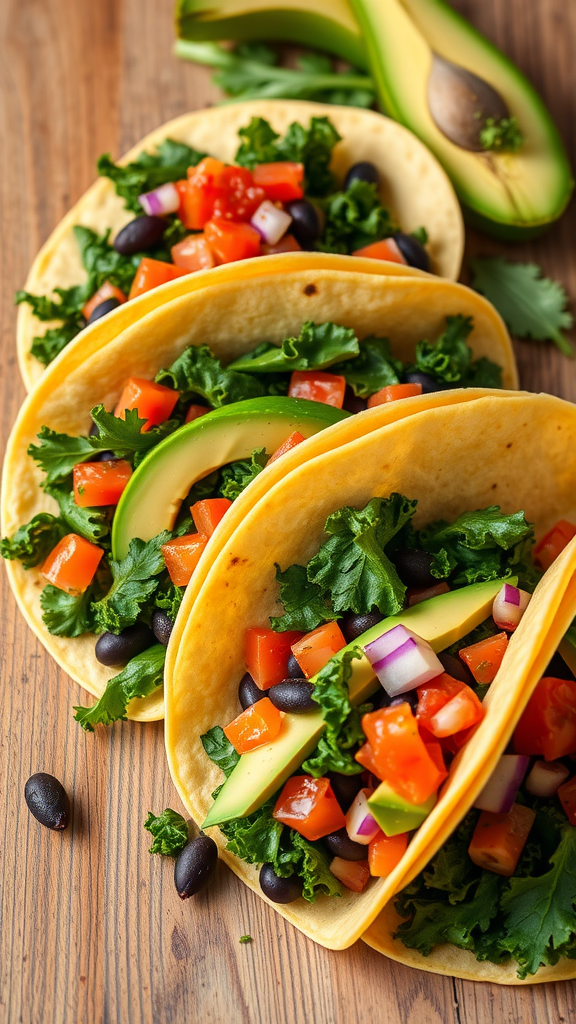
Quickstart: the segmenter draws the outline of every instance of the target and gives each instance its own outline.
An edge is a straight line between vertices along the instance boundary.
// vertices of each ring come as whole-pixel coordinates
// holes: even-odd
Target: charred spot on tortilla
[[[232,567],[238,564],[240,560],[238,556],[233,556],[230,562],[230,567]]]
[[[316,294],[318,290],[316,284],[309,284],[304,287],[303,291],[305,295],[310,296]]]

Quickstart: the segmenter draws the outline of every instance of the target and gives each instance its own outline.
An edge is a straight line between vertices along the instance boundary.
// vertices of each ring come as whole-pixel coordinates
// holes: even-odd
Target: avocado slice
[[[380,785],[368,799],[368,805],[373,816],[386,836],[391,837],[418,828],[429,814],[437,802],[437,795],[433,794],[424,802],[420,804],[411,804],[393,790],[387,782],[382,782]]]
[[[382,107],[395,119],[413,131],[435,154],[449,175],[471,223],[498,237],[516,239],[532,237],[558,218],[567,204],[573,186],[568,158],[558,132],[541,98],[515,65],[443,0],[351,0],[351,6],[362,29],[368,50],[371,68]],[[450,141],[432,119],[428,103],[428,84],[435,56],[478,76],[498,93],[510,114],[516,118],[525,140],[516,152],[473,152]],[[462,109],[461,95],[456,101],[452,87],[448,93],[458,111]],[[478,113],[469,106],[473,118]]]
[[[348,413],[325,404],[303,399],[272,397],[250,399],[216,409],[180,428],[151,450],[131,477],[117,506],[112,529],[112,551],[114,559],[123,559],[128,553],[130,540],[136,537],[148,541],[165,529],[172,530],[182,503],[194,483],[224,465],[248,457],[254,449],[264,447],[271,455],[296,429],[306,438],[347,417]]]
[[[222,787],[203,824],[203,828],[250,814],[275,793],[315,748],[324,725],[323,715],[320,711],[302,715],[285,714],[279,736],[273,741],[243,755]],[[430,643],[435,652],[439,652],[465,636],[489,616],[494,598],[501,588],[502,580],[495,580],[448,592],[420,603],[380,622],[335,655],[333,660],[340,660],[346,650],[365,645],[400,623]],[[359,704],[375,691],[379,685],[368,659],[364,656],[352,662],[352,674],[348,684],[351,703]]]
[[[240,41],[259,39],[287,41],[316,47],[320,39],[322,48],[337,54],[355,66],[366,69],[367,65],[366,51],[359,28],[346,0],[307,0],[273,0],[263,5],[261,0],[176,0],[176,26],[178,38],[196,41],[226,39]]]

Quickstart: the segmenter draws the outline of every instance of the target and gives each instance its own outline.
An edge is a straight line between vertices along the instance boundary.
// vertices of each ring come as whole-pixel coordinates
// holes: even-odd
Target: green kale
[[[485,151],[502,152],[518,152],[524,141],[524,136],[519,127],[516,117],[504,117],[498,120],[491,117],[487,117],[480,131],[480,144]]]
[[[278,632],[294,630],[309,632],[324,622],[333,621],[339,617],[338,613],[333,611],[328,604],[326,594],[322,587],[308,581],[306,567],[294,564],[283,572],[276,563],[276,578],[280,585],[280,600],[284,608],[284,615],[277,617],[270,617],[271,628]]]
[[[29,445],[27,452],[46,475],[45,486],[49,487],[66,482],[69,478],[75,465],[90,459],[95,452],[90,440],[86,437],[74,437],[54,431],[43,425],[38,435],[40,445]]]
[[[441,521],[431,524],[417,533],[416,546],[436,556],[431,571],[438,578],[450,578],[453,585],[460,586],[516,574],[519,566],[526,558],[530,545],[533,541],[533,526],[527,522],[522,511],[508,515],[502,512],[499,506],[491,506],[484,509],[464,513],[451,524]]]
[[[235,461],[221,469],[221,482],[219,490],[219,495],[233,502],[242,492],[260,473],[267,463],[269,458],[264,448],[253,450],[249,459]]]
[[[472,362],[464,382],[462,386],[468,387],[489,388],[498,389],[502,388],[502,368],[484,356],[478,359]]]
[[[67,525],[63,520],[48,513],[37,513],[30,522],[19,527],[12,537],[4,537],[0,543],[0,554],[4,559],[21,561],[25,569],[29,569],[43,562],[51,551],[67,532]]]
[[[83,265],[89,275],[86,284],[87,298],[94,294],[106,281],[128,294],[143,253],[125,256],[118,252],[109,242],[110,230],[99,236],[87,227],[75,226],[73,230],[80,252]]]
[[[359,343],[353,330],[329,322],[318,324],[308,321],[303,324],[298,337],[286,338],[279,347],[269,343],[263,343],[250,353],[239,358],[229,365],[229,370],[245,370],[250,373],[265,373],[302,371],[326,368],[343,359],[348,360],[359,354]]]
[[[355,759],[354,754],[358,747],[365,742],[366,737],[362,729],[361,722],[362,715],[372,708],[370,704],[352,708],[346,719],[338,730],[325,731],[320,738],[317,747],[310,757],[303,763],[302,767],[304,771],[316,777],[322,777],[331,771],[347,775],[361,774],[363,767]]]
[[[338,896],[342,894],[340,884],[330,870],[329,861],[321,845],[307,840],[294,830],[290,830],[290,840],[292,847],[298,855],[298,860],[294,860],[296,872],[303,881],[302,897],[307,901],[313,903],[318,895]]]
[[[277,161],[277,142],[279,135],[263,117],[253,117],[248,125],[239,129],[238,134],[241,141],[234,158],[236,164],[247,168],[252,171],[259,164]]]
[[[471,317],[459,315],[446,317],[446,328],[434,344],[424,339],[417,342],[415,363],[409,369],[426,373],[441,383],[454,383],[464,381],[471,366],[472,351],[466,343],[467,338],[472,330],[473,324]]]
[[[137,409],[125,410],[123,419],[105,410],[101,404],[91,411],[92,420],[98,428],[98,434],[87,438],[94,452],[111,450],[116,457],[134,461],[135,465],[146,455],[148,451],[173,432],[180,425],[178,419],[171,419],[144,432],[142,431],[147,419],[139,417]]]
[[[266,387],[255,377],[223,367],[218,358],[212,355],[207,345],[188,347],[169,368],[160,370],[155,379],[157,383],[176,389],[184,402],[189,401],[191,397],[199,395],[208,400],[211,406],[216,408],[246,399],[265,396],[267,392]]]
[[[43,611],[43,621],[50,633],[54,635],[72,638],[95,630],[95,625],[93,613],[93,602],[99,591],[97,584],[93,584],[79,596],[71,595],[48,583],[40,595],[40,604]]]
[[[216,726],[200,737],[202,744],[207,755],[224,773],[227,779],[233,770],[240,759],[240,756],[225,735],[221,726]]]
[[[174,585],[167,574],[165,579],[161,577],[157,588],[154,594],[154,604],[155,608],[165,611],[171,621],[174,622],[178,613],[184,594],[184,588]]]
[[[367,398],[384,387],[399,383],[403,370],[403,363],[392,356],[389,341],[385,338],[377,338],[371,336],[360,342],[359,353],[355,358],[332,366],[331,372],[342,375],[358,397]]]
[[[154,838],[152,845],[149,849],[149,853],[167,856],[175,856],[181,851],[188,841],[188,826],[183,816],[170,808],[166,808],[159,816],[155,816],[153,812],[149,812],[143,827],[151,833]]]
[[[60,517],[66,528],[66,532],[71,531],[82,536],[89,541],[103,546],[103,541],[110,535],[110,524],[106,511],[97,508],[81,507],[76,504],[72,490],[72,483],[66,481],[61,484],[45,487],[46,492],[56,500],[60,508]]]
[[[188,167],[197,165],[205,155],[181,142],[167,139],[161,142],[155,154],[143,152],[133,161],[124,166],[114,163],[108,153],[101,156],[97,164],[98,174],[109,178],[114,184],[117,194],[124,199],[126,208],[138,214],[143,212],[138,200],[138,196],[168,182],[173,182],[186,178]]]
[[[166,647],[161,644],[156,644],[132,659],[119,674],[110,679],[102,696],[92,707],[75,707],[75,719],[85,731],[93,731],[96,724],[108,725],[118,720],[126,720],[127,705],[133,699],[147,696],[162,685]]]
[[[92,610],[97,632],[109,631],[118,634],[125,628],[135,623],[143,606],[158,587],[157,576],[165,570],[165,564],[160,547],[169,540],[171,535],[168,531],[164,531],[147,542],[135,537],[130,542],[128,554],[122,561],[110,560],[110,567],[113,581],[110,589],[106,595],[92,606]]]
[[[317,197],[326,195],[332,187],[333,177],[329,169],[333,148],[341,138],[327,117],[312,117],[308,129],[294,121],[288,128],[285,136],[281,140],[278,135],[263,118],[253,117],[249,125],[239,130],[241,142],[235,156],[235,162],[252,170],[257,164],[279,161],[289,161],[302,163],[304,167],[306,193]]]
[[[319,704],[326,727],[325,734],[331,747],[335,748],[341,738],[343,727],[347,724],[352,712],[352,707],[349,696],[348,682],[352,673],[352,662],[361,658],[362,654],[361,649],[356,647],[350,650],[346,650],[339,659],[331,659],[315,677],[314,691],[312,695],[315,702]],[[358,731],[355,727],[358,723],[353,722],[352,727],[347,734],[350,739],[353,733]],[[355,742],[362,737],[357,736]],[[346,774],[352,774],[349,770]]]
[[[326,219],[322,236],[315,247],[320,251],[349,254],[372,243],[392,235],[396,229],[389,212],[381,204],[376,185],[365,181],[355,180],[346,191],[339,191],[329,196],[321,205],[325,212]]]
[[[241,944],[249,944],[253,942],[253,939],[251,935],[245,934],[240,937],[239,942]]]

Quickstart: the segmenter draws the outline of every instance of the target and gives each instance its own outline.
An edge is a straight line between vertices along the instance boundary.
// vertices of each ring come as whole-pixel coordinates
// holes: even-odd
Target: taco
[[[164,656],[148,629],[156,612],[164,612],[164,627],[153,635],[166,642],[191,566],[200,559],[192,577],[197,587],[217,549],[267,488],[305,459],[341,442],[339,433],[324,441],[310,436],[351,412],[404,393],[430,392],[407,402],[409,410],[461,393],[450,389],[489,383],[515,387],[517,379],[509,338],[500,318],[483,298],[461,286],[412,271],[397,277],[342,271],[362,261],[328,256],[282,257],[284,274],[223,275],[224,268],[205,273],[204,285],[144,315],[118,337],[108,338],[104,320],[92,328],[89,357],[77,340],[48,371],[25,402],[9,442],[4,470],[2,547],[14,593],[29,624],[63,668],[97,697],[102,697],[111,678],[116,679],[99,708],[78,714],[86,726],[125,715],[127,697],[146,697],[129,705],[128,716],[150,721],[163,715],[161,681]],[[93,575],[60,586],[53,572],[46,592],[45,562],[59,542],[79,535]],[[168,578],[161,546],[175,539],[162,533],[205,536],[215,529],[214,508],[226,508],[236,498],[209,542],[189,541],[187,567]],[[136,635],[124,673],[113,672],[95,656],[95,632]],[[376,422],[399,414],[404,401],[372,408]],[[187,513],[200,500],[210,520],[194,530]],[[294,433],[284,457],[260,474],[268,458]],[[126,602],[123,596],[137,574],[136,600]],[[352,419],[341,439],[345,442],[357,434]],[[130,543],[145,545],[134,562]],[[115,640],[107,638],[115,657],[121,657]],[[110,599],[110,571],[115,581]]]
[[[450,182],[433,156],[409,131],[375,112],[303,102],[266,101],[237,104],[182,116],[151,133],[116,165],[107,154],[98,161],[99,179],[60,223],[35,259],[23,291],[19,292],[18,351],[23,380],[29,389],[50,362],[88,324],[129,300],[147,293],[142,312],[166,300],[163,292],[147,294],[162,283],[220,264],[265,254],[307,249],[346,254],[356,253],[421,268],[451,279],[458,278],[463,246],[463,227],[459,207]],[[141,312],[118,313],[118,331]]]
[[[565,593],[566,575],[553,572],[535,587],[540,573],[532,558],[531,547],[560,519],[576,520],[573,474],[576,410],[571,404],[546,395],[461,391],[437,397],[437,405],[378,426],[369,411],[356,419],[357,439],[304,462],[266,492],[214,559],[191,609],[185,599],[178,622],[180,642],[169,649],[166,671],[166,747],[172,778],[187,809],[218,843],[224,860],[246,883],[303,932],[329,948],[344,948],[358,939],[409,876],[433,856],[443,840],[444,821],[458,822],[469,808],[472,781],[486,782],[491,754],[508,727],[522,685],[538,661],[542,636]],[[501,602],[517,601],[516,630]],[[424,714],[429,735],[425,740],[417,725]],[[331,428],[342,436],[348,423]]]

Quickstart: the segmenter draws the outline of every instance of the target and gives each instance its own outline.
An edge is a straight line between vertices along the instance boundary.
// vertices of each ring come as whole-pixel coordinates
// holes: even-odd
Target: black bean
[[[101,664],[111,667],[125,665],[134,657],[154,644],[154,635],[147,625],[138,622],[121,631],[118,635],[108,632],[103,633],[96,642],[95,651],[96,658]]]
[[[245,710],[266,696],[267,692],[259,688],[250,674],[246,671],[240,682],[238,690],[238,695],[241,706]]]
[[[333,792],[341,808],[345,812],[348,810],[356,795],[362,787],[362,781],[361,774],[347,775],[330,771],[328,774]]]
[[[340,622],[340,626],[347,643],[351,643],[358,638],[365,632],[384,619],[384,617],[377,609],[373,609],[370,613],[358,615],[351,613],[347,613]]]
[[[285,904],[292,903],[302,895],[303,882],[298,875],[294,874],[288,877],[280,877],[274,871],[272,864],[268,863],[262,865],[259,876],[259,880],[262,891],[271,901],[280,904]]]
[[[272,703],[278,710],[295,714],[305,713],[314,710],[318,710],[318,704],[312,699],[313,685],[304,678],[289,678],[269,688],[268,696]]]
[[[414,712],[418,704],[418,696],[415,689],[389,699],[388,706],[395,707],[407,702]]]
[[[181,899],[187,899],[201,890],[209,881],[215,871],[218,859],[218,851],[217,846],[213,839],[205,835],[199,835],[186,844],[176,859],[174,871],[174,880],[176,889]]]
[[[362,161],[352,166],[347,172],[344,183],[344,191],[348,190],[350,186],[354,181],[358,180],[379,185],[379,171],[373,163],[366,161]]]
[[[363,411],[367,408],[367,400],[356,395],[350,385],[346,385],[343,407],[344,410],[352,414],[356,414]]]
[[[423,394],[428,394],[446,390],[446,385],[438,381],[430,375],[424,372],[415,370],[404,374],[404,379],[405,383],[417,384],[421,385]]]
[[[152,631],[156,639],[165,646],[168,644],[173,627],[173,622],[164,610],[156,609],[152,615],[151,624]]]
[[[33,775],[26,781],[24,793],[27,805],[31,813],[42,825],[53,830],[63,830],[68,826],[70,808],[68,796],[61,783],[50,774],[41,772]]]
[[[302,678],[302,670],[297,660],[293,654],[290,654],[287,665],[287,673],[288,677],[293,678]]]
[[[398,232],[393,237],[406,261],[411,266],[424,271],[430,271],[430,262],[429,255],[423,244],[411,235],[400,232]]]
[[[120,301],[116,297],[112,297],[102,302],[97,306],[95,307],[87,321],[87,325],[89,325],[103,317],[120,305]]]
[[[391,554],[391,558],[403,583],[408,587],[416,589],[424,589],[438,584],[439,580],[432,575],[430,571],[434,556],[424,551],[415,549],[400,549]]]
[[[121,254],[127,256],[141,252],[152,247],[159,242],[167,228],[168,224],[164,218],[146,215],[137,217],[127,224],[118,234],[114,242],[114,249]]]
[[[332,855],[340,857],[345,860],[354,861],[365,860],[367,856],[368,847],[354,841],[349,837],[345,827],[322,838]]]
[[[289,232],[294,236],[303,249],[310,249],[319,237],[321,230],[320,218],[317,208],[307,200],[299,199],[286,203],[285,209],[292,218],[292,223],[289,228]]]
[[[465,663],[461,659],[446,652],[440,652],[437,656],[441,663],[446,673],[458,680],[474,688],[476,684],[471,672]]]
[[[101,462],[114,461],[117,457],[114,452],[109,450],[105,450],[100,452],[96,452],[90,461]]]

